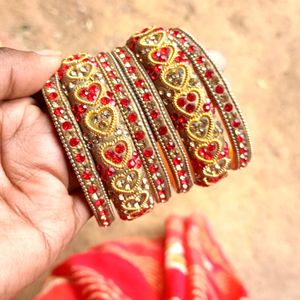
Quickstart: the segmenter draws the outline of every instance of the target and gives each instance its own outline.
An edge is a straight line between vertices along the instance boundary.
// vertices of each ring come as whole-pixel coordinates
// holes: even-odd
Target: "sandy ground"
[[[210,188],[194,188],[189,194],[175,197],[169,204],[158,206],[152,214],[132,223],[117,222],[109,229],[98,229],[94,221],[89,222],[64,252],[62,258],[73,252],[83,250],[96,243],[121,236],[132,235],[157,236],[162,230],[165,217],[170,213],[187,214],[195,211],[202,212],[210,219],[216,236],[223,246],[225,251],[249,289],[252,299],[259,300],[300,300],[300,243],[299,239],[300,217],[300,165],[299,150],[300,74],[299,62],[300,58],[300,2],[296,0],[256,0],[248,1],[232,0],[148,1],[138,0],[126,1],[108,0],[96,1],[46,0],[8,1],[0,0],[1,17],[0,22],[1,28],[0,39],[6,44],[12,43],[26,49],[50,48],[63,50],[66,55],[80,50],[94,52],[100,49],[107,50],[114,46],[123,44],[129,35],[139,29],[152,24],[183,27],[193,33],[207,48],[218,49],[227,57],[228,63],[226,74],[231,82],[249,125],[255,145],[254,160],[248,168],[240,172],[235,172],[220,184]],[[31,299],[42,284],[39,280],[16,299]]]

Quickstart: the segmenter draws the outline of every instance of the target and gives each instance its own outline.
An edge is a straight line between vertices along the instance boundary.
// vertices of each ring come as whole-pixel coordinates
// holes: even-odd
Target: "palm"
[[[0,169],[0,180],[1,184],[0,191],[1,204],[0,217],[1,221],[6,220],[5,224],[14,226],[14,231],[18,228],[22,229],[22,234],[30,238],[14,241],[13,246],[25,249],[34,249],[34,252],[44,255],[45,261],[52,261],[58,254],[61,249],[71,238],[78,226],[76,210],[74,204],[74,198],[69,194],[70,178],[66,159],[48,116],[35,105],[33,99],[25,98],[2,103],[0,107],[0,132],[1,136]]]

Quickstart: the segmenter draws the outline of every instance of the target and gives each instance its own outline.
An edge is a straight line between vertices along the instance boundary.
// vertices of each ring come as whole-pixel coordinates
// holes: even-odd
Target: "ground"
[[[153,213],[134,222],[116,222],[110,229],[99,229],[92,219],[64,252],[61,259],[74,252],[83,250],[96,243],[121,236],[132,235],[157,236],[162,230],[165,217],[171,213],[186,214],[197,211],[203,213],[209,218],[215,234],[235,268],[247,286],[253,300],[300,300],[300,242],[299,238],[300,218],[300,166],[298,133],[300,106],[299,102],[300,86],[300,69],[297,65],[300,58],[300,2],[296,0],[264,0],[241,1],[200,0],[152,1],[134,0],[130,1],[106,0],[99,1],[43,0],[0,0],[1,16],[0,23],[1,27],[0,40],[3,45],[14,45],[28,49],[61,49],[65,55],[79,51],[89,51],[108,50],[123,43],[130,34],[148,25],[179,26],[189,31],[209,49],[218,49],[224,54],[228,62],[226,74],[239,101],[252,134],[254,148],[254,158],[249,167],[242,171],[232,172],[229,177],[217,185],[209,188],[195,188],[188,194],[174,197],[168,204],[157,206]],[[18,299],[31,299],[41,285],[42,279],[19,295]]]

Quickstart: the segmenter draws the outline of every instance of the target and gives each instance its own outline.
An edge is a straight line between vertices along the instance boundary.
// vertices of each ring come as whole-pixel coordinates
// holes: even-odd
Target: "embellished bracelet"
[[[71,110],[70,104],[68,100],[61,89],[61,86],[57,76],[54,76],[48,80],[44,86],[43,91],[44,97],[50,114],[61,141],[83,191],[86,199],[99,224],[103,226],[109,226],[113,220],[113,213],[111,205],[101,180],[99,177],[97,170],[89,150],[86,146],[81,130]]]
[[[234,154],[234,158],[232,166],[233,169],[237,169],[241,167],[245,167],[251,159],[252,152],[251,148],[251,144],[247,129],[238,105],[228,87],[223,77],[220,72],[212,61],[208,56],[205,50],[187,33],[180,29],[175,28],[168,31],[171,36],[173,36],[181,50],[189,58],[202,82],[209,92],[214,103],[217,107],[220,113],[230,138]]]
[[[127,43],[148,72],[156,86],[182,139],[190,158],[193,168],[196,184],[206,186],[216,182],[226,176],[230,163],[227,143],[225,142],[222,125],[216,118],[211,102],[204,89],[189,60],[176,44],[169,39],[166,32],[160,28],[152,28],[147,31],[132,38]]]
[[[71,108],[76,115],[76,119],[80,126],[87,144],[97,164],[97,168],[101,178],[107,189],[109,195],[122,219],[133,219],[147,212],[153,207],[154,203],[148,180],[139,154],[136,149],[131,136],[110,87],[106,74],[94,57],[87,55],[83,61],[74,60],[71,64],[68,57],[63,63],[63,65],[72,65],[63,75],[61,80],[66,94],[71,104]],[[84,76],[80,75],[86,70]]]
[[[192,177],[189,162],[175,128],[157,91],[149,76],[138,62],[132,52],[126,47],[122,47],[114,49],[113,54],[117,59],[128,79],[145,114],[157,141],[165,157],[172,174],[175,181],[177,192],[185,192],[189,190],[192,185]]]
[[[106,78],[109,82],[109,86],[113,92],[116,101],[127,125],[138,153],[140,155],[142,163],[145,168],[148,179],[152,188],[153,196],[157,202],[165,202],[169,199],[171,194],[169,177],[166,170],[155,142],[155,139],[139,104],[132,89],[115,59],[111,54],[102,52],[97,55],[97,60]]]

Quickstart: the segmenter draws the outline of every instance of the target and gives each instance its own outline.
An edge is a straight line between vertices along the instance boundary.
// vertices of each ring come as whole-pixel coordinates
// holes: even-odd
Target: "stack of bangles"
[[[201,186],[210,186],[226,176],[229,169],[238,169],[246,166],[251,158],[251,147],[248,133],[239,108],[221,74],[202,47],[187,33],[179,29],[164,30],[163,28],[151,27],[131,37],[127,42],[125,47],[119,47],[108,53],[99,53],[95,56],[85,53],[75,54],[64,59],[59,70],[44,86],[43,93],[51,116],[65,150],[92,211],[101,226],[109,226],[114,220],[114,207],[122,220],[132,220],[150,211],[156,202],[167,202],[171,195],[171,183],[177,192],[187,192],[194,183]]]

